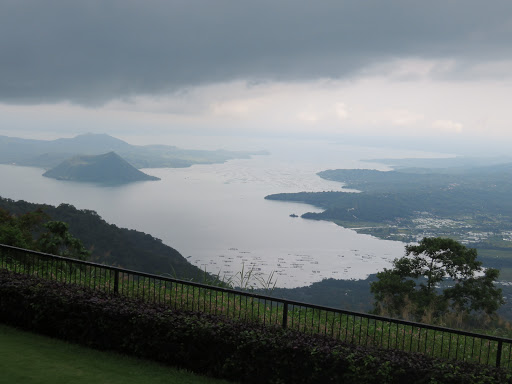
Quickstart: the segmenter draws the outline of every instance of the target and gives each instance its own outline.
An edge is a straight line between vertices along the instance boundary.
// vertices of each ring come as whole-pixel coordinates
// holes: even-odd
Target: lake
[[[254,143],[272,154],[241,160],[232,160],[222,164],[200,165],[179,169],[145,169],[146,173],[159,177],[161,181],[143,182],[122,186],[106,187],[83,183],[60,181],[42,177],[43,169],[0,164],[0,196],[29,202],[53,204],[68,203],[80,209],[93,209],[108,222],[116,225],[149,233],[176,249],[192,263],[212,273],[229,276],[252,269],[265,279],[273,273],[279,287],[295,287],[307,285],[325,278],[358,279],[388,267],[393,259],[404,254],[404,243],[385,241],[325,222],[289,217],[292,213],[299,216],[304,213],[319,210],[311,205],[263,200],[267,194],[287,192],[344,190],[340,183],[321,179],[315,173],[324,169],[346,168],[367,168],[387,170],[385,165],[361,161],[370,158],[432,157],[440,155],[422,152],[348,146],[321,141],[273,140]]]

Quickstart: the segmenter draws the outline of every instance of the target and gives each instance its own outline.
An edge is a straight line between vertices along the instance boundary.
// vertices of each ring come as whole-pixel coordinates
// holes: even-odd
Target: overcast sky
[[[221,132],[235,134],[316,134],[342,138],[349,135],[372,137],[444,138],[455,141],[486,139],[500,141],[512,139],[511,119],[512,93],[512,2],[508,0],[426,0],[281,1],[203,0],[135,1],[1,0],[0,8],[0,134],[49,138],[87,132],[103,132],[119,136],[149,136],[179,132]]]

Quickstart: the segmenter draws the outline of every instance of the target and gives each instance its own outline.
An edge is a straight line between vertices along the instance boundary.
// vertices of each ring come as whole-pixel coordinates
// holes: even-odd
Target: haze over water
[[[145,169],[146,173],[160,177],[162,181],[136,183],[124,186],[106,187],[89,184],[61,181],[42,177],[43,169],[0,165],[0,196],[14,199],[55,205],[69,203],[80,209],[96,210],[107,222],[148,233],[176,249],[192,263],[212,273],[229,276],[252,267],[266,279],[273,271],[278,287],[294,287],[307,285],[325,278],[363,278],[388,266],[393,259],[403,255],[404,243],[385,241],[325,222],[289,217],[293,213],[297,215],[320,210],[310,205],[263,200],[267,194],[287,192],[342,190],[341,183],[324,180],[315,174],[320,170],[340,168],[369,168],[387,170],[384,165],[359,161],[372,158],[424,157],[440,156],[432,153],[348,146],[318,141],[293,141],[276,140],[246,144],[238,143],[238,149],[267,149],[271,154],[267,156],[257,156],[247,160],[233,160],[223,164],[197,165],[189,168]]]

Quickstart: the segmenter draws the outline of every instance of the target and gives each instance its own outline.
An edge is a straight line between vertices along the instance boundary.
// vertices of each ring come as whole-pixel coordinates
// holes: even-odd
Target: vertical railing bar
[[[238,316],[238,320],[242,319],[241,318],[242,312],[242,295],[239,295],[239,305]]]
[[[192,286],[192,311],[194,311],[195,295],[195,286]]]
[[[311,325],[311,332],[309,333],[313,334],[314,326],[315,312],[315,308],[312,308]]]
[[[373,344],[376,345],[377,345],[377,341],[376,343],[377,337],[377,319],[374,319],[374,331],[372,339]]]
[[[345,336],[345,341],[348,341],[348,334],[349,322],[350,316],[347,314],[345,314],[347,321],[346,320]]]
[[[286,329],[288,324],[288,302],[285,302],[283,306],[283,314],[282,327]]]
[[[114,293],[117,295],[119,292],[119,271],[116,269],[114,272]]]
[[[244,321],[247,322],[247,318],[248,306],[248,297],[246,294],[245,299],[245,306],[244,317]]]
[[[366,329],[365,336],[366,336],[365,341],[365,345],[369,344],[368,343],[369,335],[370,323],[370,319],[368,316],[367,321]]]
[[[208,294],[210,290],[205,288],[205,289],[202,290],[203,294],[203,312],[207,313],[206,312],[207,298],[207,294]]]
[[[231,293],[227,292],[227,305],[226,316],[230,317],[229,316],[229,311],[230,301],[229,296],[230,298],[230,294]]]
[[[351,343],[353,344],[355,340],[355,328],[356,324],[355,315],[353,315],[352,318],[352,336]]]
[[[405,350],[406,332],[406,330],[407,326],[405,325],[401,328],[403,329],[402,336],[402,350],[406,351]],[[415,333],[414,332],[414,329],[412,325],[411,326],[411,334]],[[398,322],[397,324],[397,330],[398,328]]]
[[[427,354],[428,338],[429,332],[428,328],[425,333],[425,348],[424,353]]]
[[[250,300],[251,314],[251,318],[250,320],[254,322],[255,322],[254,309],[255,304],[256,300],[255,298],[251,298]],[[258,306],[259,308],[259,305]]]
[[[381,348],[382,346],[383,348],[384,340],[384,332],[385,334],[384,330],[385,322],[381,320],[380,322],[381,326],[380,331],[381,336],[381,340],[379,344]]]
[[[267,300],[265,298],[264,300],[263,316],[263,322],[264,326],[266,322],[266,304]]]
[[[467,340],[467,336],[464,336],[464,345],[463,350],[462,354],[463,352],[463,357],[462,361],[466,361],[466,350]]]
[[[449,336],[450,336],[449,339],[449,343],[448,347],[449,347],[448,351],[448,355],[447,357],[449,360],[451,352],[452,339],[452,335],[453,335],[450,331]]]
[[[337,314],[336,312],[332,313],[331,312],[332,317],[331,330],[331,336],[334,337],[335,331],[335,321]]]
[[[209,307],[210,307],[209,312],[210,313],[212,312],[211,307],[212,305],[212,290],[210,290]],[[218,296],[216,294],[215,298]],[[216,293],[216,291],[213,291],[214,292]]]
[[[170,282],[169,293],[169,305],[172,310],[173,306],[174,304],[175,306],[175,301],[177,296],[176,289],[176,282],[172,281]]]
[[[344,316],[346,316],[345,314],[341,313],[339,315],[339,321],[338,334],[339,340],[342,340],[342,336],[343,320]]]
[[[458,355],[459,345],[460,336],[461,335],[457,334],[456,346],[456,350],[455,359],[456,360],[458,359]]]
[[[361,317],[359,316],[358,315],[359,321],[359,337],[358,342],[359,346],[361,344],[362,330],[362,325],[363,321]]]
[[[153,301],[151,302],[156,303],[156,278],[153,278]],[[150,283],[150,289],[151,287],[151,280],[150,278],[149,285]]]
[[[307,319],[307,317],[308,307],[302,307],[305,309],[304,318],[304,322],[303,333],[306,333]]]
[[[317,331],[318,335],[320,333],[321,319],[321,311],[322,310],[318,309],[318,320]]]
[[[443,357],[444,345],[444,333],[446,332],[442,331],[441,333],[442,337],[441,336],[440,356]]]
[[[136,294],[137,299],[139,298],[140,288],[140,280],[142,279],[138,278],[137,279],[137,296]],[[135,280],[135,275],[133,277]]]
[[[399,333],[398,323],[396,323],[396,327],[395,340],[395,348],[398,349],[399,349],[399,341],[398,337]]]

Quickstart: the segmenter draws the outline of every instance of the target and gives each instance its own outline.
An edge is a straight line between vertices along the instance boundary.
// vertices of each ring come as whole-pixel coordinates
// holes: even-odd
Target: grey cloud
[[[383,0],[323,1],[260,0],[256,1],[205,1],[193,0],[153,1],[149,0],[89,1],[3,0],[0,5],[0,101],[11,103],[35,103],[67,100],[85,104],[99,104],[111,99],[130,95],[169,92],[185,87],[214,82],[241,79],[249,81],[298,80],[325,77],[338,78],[351,75],[366,66],[390,59],[408,56],[424,58],[452,58],[466,66],[488,60],[504,60],[512,57],[512,6],[509,0],[478,1],[474,0],[388,1]]]

